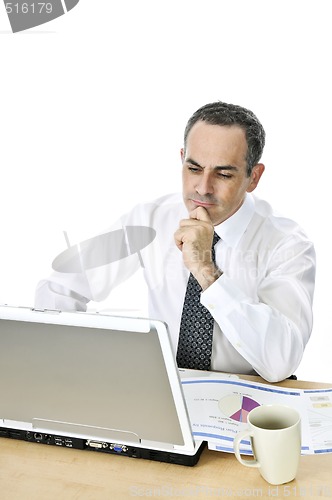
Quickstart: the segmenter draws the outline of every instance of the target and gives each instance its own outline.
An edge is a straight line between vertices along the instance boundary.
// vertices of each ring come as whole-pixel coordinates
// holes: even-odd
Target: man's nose
[[[213,180],[211,175],[209,174],[203,174],[200,178],[196,186],[196,190],[198,194],[202,195],[212,194],[214,190],[213,185]]]

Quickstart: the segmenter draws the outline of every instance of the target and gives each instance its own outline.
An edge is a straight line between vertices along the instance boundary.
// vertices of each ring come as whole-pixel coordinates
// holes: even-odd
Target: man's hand
[[[208,213],[203,207],[198,207],[189,214],[189,219],[180,220],[180,225],[174,236],[177,247],[182,251],[183,259],[185,265],[194,276],[204,290],[220,277],[222,273],[215,265],[212,259],[212,254],[211,250],[213,241],[214,228]]]

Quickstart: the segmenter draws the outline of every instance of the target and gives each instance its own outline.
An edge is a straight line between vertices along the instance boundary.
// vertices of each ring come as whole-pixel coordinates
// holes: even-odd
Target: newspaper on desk
[[[258,383],[240,379],[236,376],[213,373],[192,377],[188,374],[181,374],[183,388],[190,418],[194,437],[208,442],[208,447],[216,451],[233,452],[233,441],[236,434],[247,428],[247,416],[250,410],[257,406],[264,404],[280,404],[293,407],[298,410],[301,415],[302,433],[302,454],[332,453],[332,388],[322,389],[298,389]],[[251,455],[252,453],[250,441],[241,441],[241,453]]]

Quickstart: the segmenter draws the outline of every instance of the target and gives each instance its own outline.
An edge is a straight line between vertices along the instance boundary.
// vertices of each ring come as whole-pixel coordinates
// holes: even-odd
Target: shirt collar
[[[246,230],[249,223],[254,213],[255,207],[255,203],[252,195],[247,193],[243,203],[239,209],[230,217],[220,224],[215,227],[215,231],[226,244],[234,248],[236,246]]]

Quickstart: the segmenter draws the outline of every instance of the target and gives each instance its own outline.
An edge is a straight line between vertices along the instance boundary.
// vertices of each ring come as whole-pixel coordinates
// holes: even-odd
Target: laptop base
[[[47,434],[45,433],[0,427],[0,437],[15,439],[36,443],[59,446],[70,448],[125,456],[133,458],[139,458],[187,466],[192,466],[196,465],[207,442],[202,443],[194,455],[189,455],[136,447],[117,443],[111,443],[104,441],[93,440],[57,435]]]

